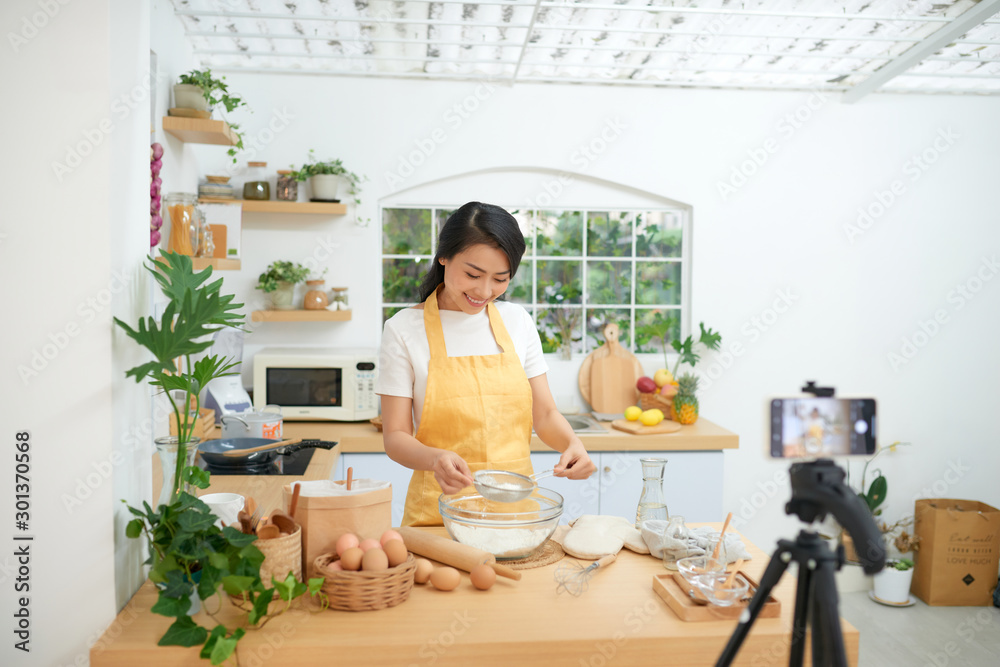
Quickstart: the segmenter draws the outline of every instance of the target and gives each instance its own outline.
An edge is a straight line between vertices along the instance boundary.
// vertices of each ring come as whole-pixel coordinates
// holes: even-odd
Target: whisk
[[[599,568],[609,565],[616,560],[616,554],[609,554],[585,567],[577,561],[568,561],[559,565],[553,575],[558,584],[557,593],[565,591],[574,596],[579,596],[588,589],[590,579]]]

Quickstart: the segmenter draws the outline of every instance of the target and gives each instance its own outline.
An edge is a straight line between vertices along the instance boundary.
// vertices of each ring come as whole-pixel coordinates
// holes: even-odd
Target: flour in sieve
[[[500,557],[510,554],[523,554],[536,548],[545,542],[551,531],[549,528],[534,529],[496,528],[465,526],[454,523],[449,527],[456,540],[462,543],[491,553]]]

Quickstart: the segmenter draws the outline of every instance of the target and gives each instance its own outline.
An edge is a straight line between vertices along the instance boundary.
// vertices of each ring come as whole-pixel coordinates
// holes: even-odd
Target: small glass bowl
[[[702,592],[707,600],[713,605],[726,607],[738,603],[745,598],[749,589],[749,583],[741,574],[737,574],[731,586],[725,586],[730,575],[724,572],[717,574],[704,574],[698,575],[696,585]]]
[[[726,564],[720,561],[707,556],[688,556],[677,561],[677,567],[686,581],[694,587],[698,588],[698,577],[706,574],[725,573]]]

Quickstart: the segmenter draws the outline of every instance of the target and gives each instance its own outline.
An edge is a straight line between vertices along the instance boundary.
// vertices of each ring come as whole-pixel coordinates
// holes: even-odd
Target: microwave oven
[[[377,400],[374,387],[377,370],[377,351],[369,349],[269,347],[260,350],[253,356],[253,404],[256,409],[262,409],[267,405],[281,406],[284,420],[362,421],[376,417],[378,413]]]

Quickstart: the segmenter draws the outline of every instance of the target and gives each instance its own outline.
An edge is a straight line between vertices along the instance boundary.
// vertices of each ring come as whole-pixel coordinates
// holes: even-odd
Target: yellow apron
[[[487,304],[487,311],[494,336],[503,353],[493,355],[448,357],[435,291],[424,303],[424,323],[430,350],[427,385],[420,425],[415,437],[424,445],[456,452],[465,460],[472,472],[487,469],[502,469],[532,475],[529,446],[532,428],[532,395],[529,383],[511,339],[494,304]],[[438,499],[442,491],[432,471],[417,471],[413,473],[408,489],[402,526],[426,526],[443,524],[438,509]]]

